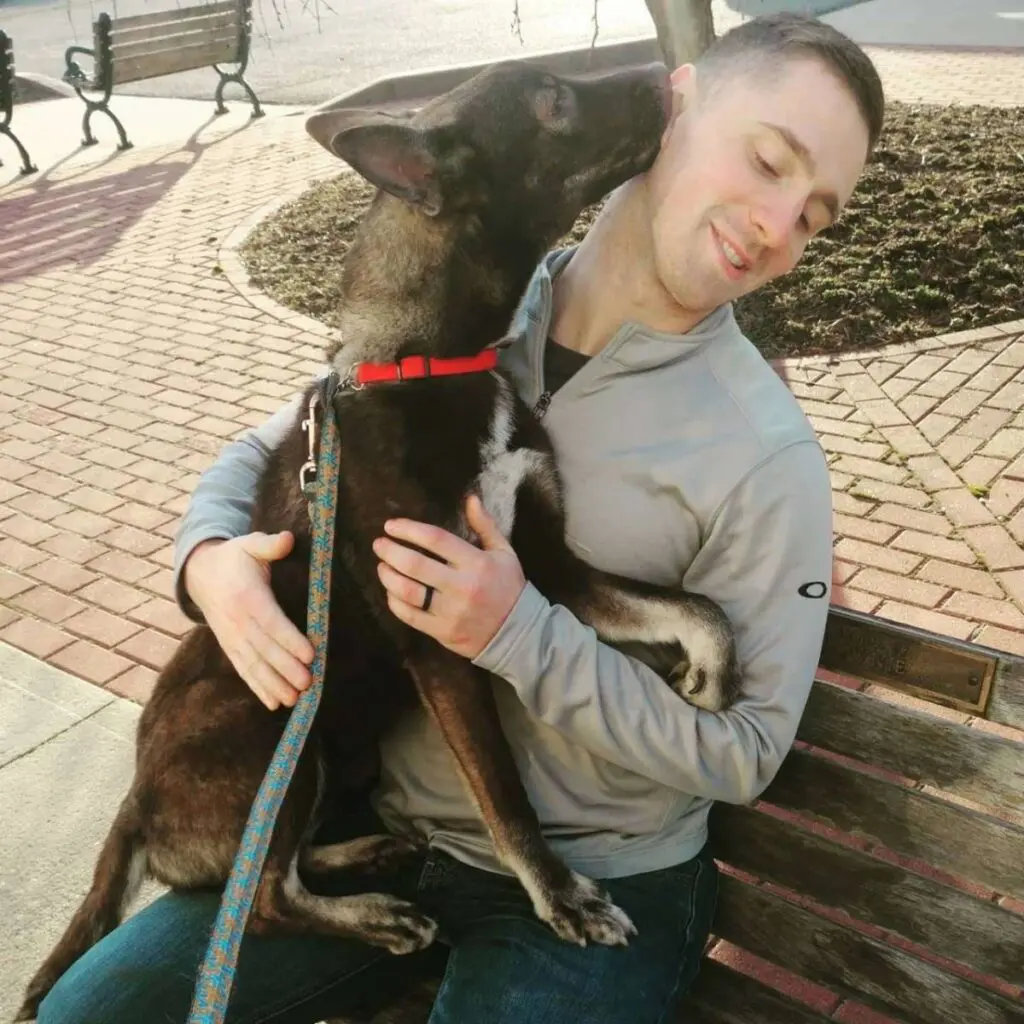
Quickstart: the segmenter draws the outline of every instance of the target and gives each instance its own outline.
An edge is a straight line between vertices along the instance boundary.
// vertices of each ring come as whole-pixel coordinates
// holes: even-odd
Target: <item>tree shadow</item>
[[[84,267],[102,258],[140,218],[191,170],[206,151],[249,128],[251,121],[209,142],[199,142],[199,134],[217,119],[212,114],[176,151],[157,150],[151,163],[100,176],[95,173],[119,157],[116,151],[99,164],[90,164],[72,176],[53,181],[53,173],[75,153],[51,166],[27,188],[5,200],[0,193],[0,223],[3,227],[3,243],[0,247],[0,284],[43,273],[52,268],[69,262]]]

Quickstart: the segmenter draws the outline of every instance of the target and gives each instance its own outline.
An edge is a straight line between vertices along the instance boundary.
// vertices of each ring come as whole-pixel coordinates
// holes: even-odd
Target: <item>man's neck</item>
[[[638,322],[651,329],[668,333],[684,333],[705,318],[711,310],[687,310],[680,306],[662,286],[655,268],[645,174],[633,179],[613,194],[569,262],[554,281],[553,315],[550,333],[560,344],[589,356],[598,354],[626,321]]]

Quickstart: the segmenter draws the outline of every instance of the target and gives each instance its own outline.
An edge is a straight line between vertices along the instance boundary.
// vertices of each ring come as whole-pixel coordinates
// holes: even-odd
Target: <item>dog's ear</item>
[[[435,150],[431,133],[412,127],[404,118],[382,113],[348,110],[331,111],[327,110],[310,115],[306,123],[307,132],[330,152],[344,160],[356,171],[374,185],[417,207],[430,216],[435,216],[441,212],[443,201],[438,155]]]

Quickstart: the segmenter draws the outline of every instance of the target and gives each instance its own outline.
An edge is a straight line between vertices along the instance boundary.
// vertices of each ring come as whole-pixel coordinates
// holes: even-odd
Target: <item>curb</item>
[[[15,77],[15,105],[44,101],[75,96],[75,91],[71,86],[64,82],[51,76],[27,72],[16,72]]]
[[[315,185],[330,178],[324,177],[310,179],[302,185],[279,196],[255,209],[228,234],[217,253],[217,261],[226,279],[244,299],[256,308],[283,323],[329,341],[339,340],[339,332],[314,318],[298,313],[278,302],[252,284],[247,270],[238,252],[256,226]],[[351,170],[341,172],[355,174]]]
[[[455,87],[496,62],[492,60],[479,63],[442,66],[378,79],[356,90],[338,95],[321,105],[354,106],[389,104],[408,104],[429,99]],[[550,71],[565,74],[594,75],[618,67],[643,64],[664,60],[655,36],[647,36],[593,47],[574,48],[534,53],[514,58],[517,62],[541,65]]]

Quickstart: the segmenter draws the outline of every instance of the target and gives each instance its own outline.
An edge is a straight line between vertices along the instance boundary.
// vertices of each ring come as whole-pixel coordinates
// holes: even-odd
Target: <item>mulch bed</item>
[[[1024,317],[1024,109],[910,105],[890,102],[886,130],[854,196],[836,227],[814,239],[797,270],[736,303],[737,318],[750,338],[768,358],[858,351]],[[239,252],[254,284],[288,307],[335,326],[340,270],[357,223],[374,191],[361,179],[347,173],[314,186],[258,226]],[[580,239],[600,208],[585,210],[562,244]]]

